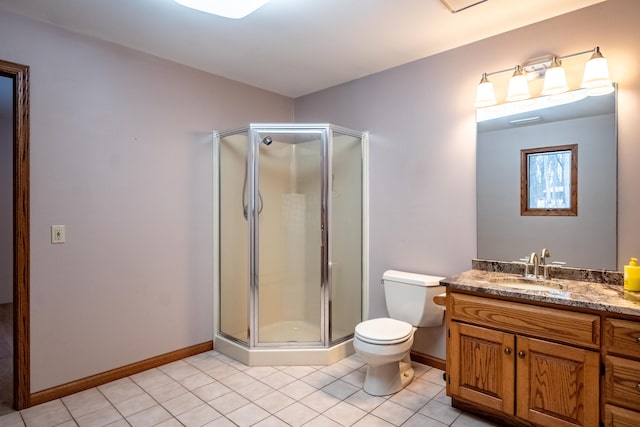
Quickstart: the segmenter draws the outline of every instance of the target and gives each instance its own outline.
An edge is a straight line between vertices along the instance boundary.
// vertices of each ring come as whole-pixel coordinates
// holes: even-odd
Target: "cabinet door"
[[[514,413],[514,347],[515,335],[460,323],[454,321],[450,322],[449,357],[450,364],[447,368],[449,380],[447,384],[449,396],[456,397],[510,414]]]
[[[573,426],[599,426],[599,353],[525,337],[518,336],[516,346],[517,353],[516,370],[517,397],[516,408],[516,415],[540,426],[566,427]]]

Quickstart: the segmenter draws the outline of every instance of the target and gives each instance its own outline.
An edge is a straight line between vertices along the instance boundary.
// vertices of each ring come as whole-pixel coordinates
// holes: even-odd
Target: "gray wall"
[[[13,137],[13,80],[6,77],[0,76],[0,304],[12,302],[13,296],[13,235],[12,231],[13,213],[13,165],[12,161]]]
[[[474,97],[481,73],[504,69],[548,53],[563,55],[600,46],[608,60],[612,78],[619,83],[618,154],[619,169],[618,176],[618,270],[630,257],[640,255],[640,228],[637,223],[640,201],[637,185],[640,180],[640,148],[638,144],[640,100],[640,27],[636,24],[640,11],[640,2],[633,0],[610,0],[581,10],[484,40],[297,99],[295,105],[296,121],[334,121],[348,127],[370,130],[371,175],[370,318],[386,315],[382,289],[378,284],[383,271],[391,268],[442,275],[452,275],[470,268],[470,259],[476,255],[475,122]],[[569,76],[570,83],[579,80],[581,76]],[[416,347],[423,345],[418,338]]]
[[[293,100],[111,44],[0,12],[0,58],[31,66],[31,388],[33,392],[213,339],[212,244],[212,129],[233,129],[253,121],[291,121]],[[66,244],[50,245],[50,225],[66,224]]]

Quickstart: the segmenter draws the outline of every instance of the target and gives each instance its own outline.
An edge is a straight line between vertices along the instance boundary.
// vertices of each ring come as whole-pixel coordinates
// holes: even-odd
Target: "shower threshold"
[[[217,335],[214,340],[214,349],[219,352],[240,362],[248,366],[310,366],[329,365],[337,362],[354,353],[353,343],[353,339],[349,339],[328,348],[318,347],[297,348],[295,347],[258,347],[250,348],[234,341],[223,336]]]

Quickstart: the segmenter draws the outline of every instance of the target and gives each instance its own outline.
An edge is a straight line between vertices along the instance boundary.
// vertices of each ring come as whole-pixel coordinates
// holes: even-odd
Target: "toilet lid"
[[[395,344],[406,341],[412,334],[413,330],[413,326],[406,322],[389,318],[378,318],[365,321],[358,324],[355,329],[355,335],[364,342],[386,345]]]

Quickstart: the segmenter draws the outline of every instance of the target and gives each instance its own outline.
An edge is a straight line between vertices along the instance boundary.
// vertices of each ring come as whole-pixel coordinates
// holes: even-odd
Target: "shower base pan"
[[[221,336],[215,336],[213,349],[248,366],[306,366],[329,365],[337,362],[354,353],[353,342],[353,338],[335,345],[328,348],[316,347],[303,348],[289,347],[282,348],[270,347],[249,348],[228,338]]]

